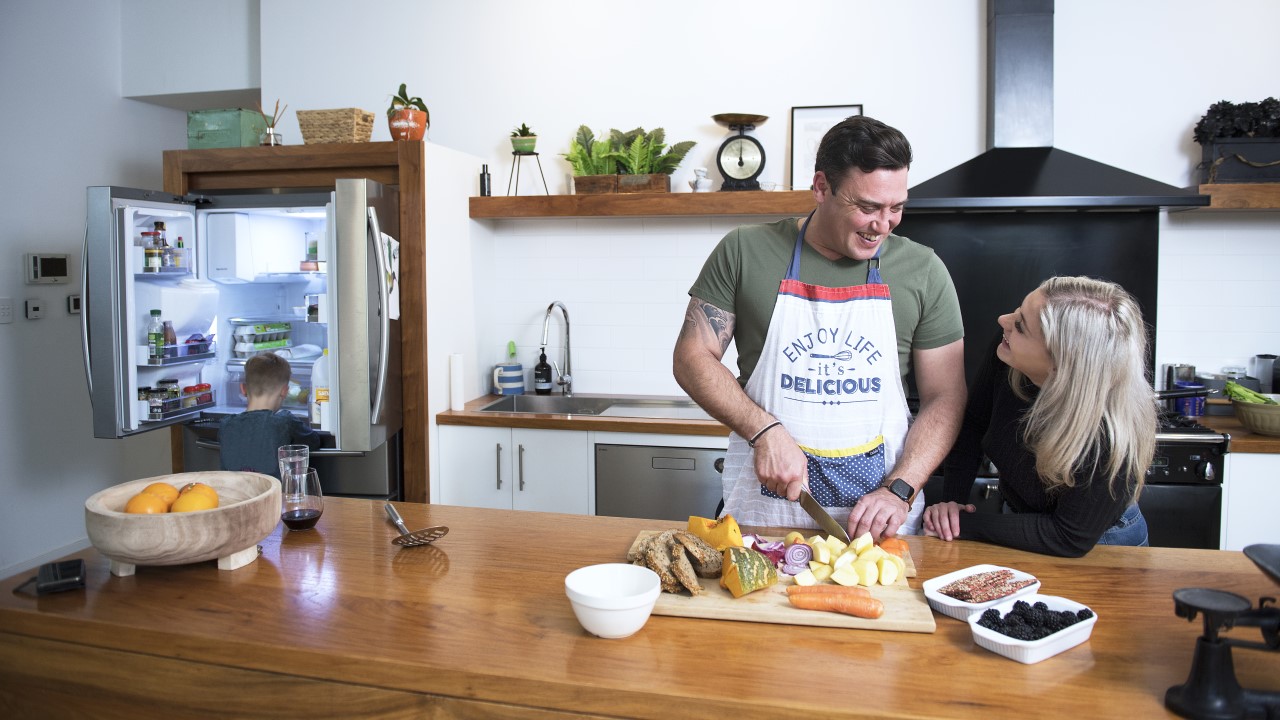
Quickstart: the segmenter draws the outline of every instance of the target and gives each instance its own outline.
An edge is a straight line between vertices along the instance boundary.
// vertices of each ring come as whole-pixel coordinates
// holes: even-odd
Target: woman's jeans
[[[1098,545],[1145,546],[1149,546],[1148,527],[1139,507],[1136,503],[1128,507],[1116,524],[1106,530],[1098,541]]]

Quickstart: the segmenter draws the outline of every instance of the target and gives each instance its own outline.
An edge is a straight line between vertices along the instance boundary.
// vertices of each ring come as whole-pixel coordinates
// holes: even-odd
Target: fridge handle
[[[389,347],[390,324],[389,305],[390,301],[386,275],[382,237],[375,207],[368,207],[370,238],[373,248],[373,258],[377,268],[376,275],[378,279],[380,327],[378,373],[371,413],[371,424],[378,424],[381,420],[381,415],[385,394]]]
[[[85,238],[81,255],[81,295],[81,308],[80,317],[82,355],[84,363],[86,384],[91,398],[93,397],[93,388],[89,349],[88,322],[88,239],[89,228],[86,226]]]

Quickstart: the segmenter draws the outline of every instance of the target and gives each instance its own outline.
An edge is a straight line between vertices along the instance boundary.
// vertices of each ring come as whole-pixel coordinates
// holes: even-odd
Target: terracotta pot
[[[425,112],[412,108],[401,108],[389,115],[388,122],[390,133],[393,140],[409,140],[418,141],[422,140],[429,125],[429,119]]]

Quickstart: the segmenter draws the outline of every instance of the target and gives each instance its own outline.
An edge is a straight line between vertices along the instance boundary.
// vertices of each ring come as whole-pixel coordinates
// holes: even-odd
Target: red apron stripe
[[[833,288],[803,283],[795,280],[782,280],[778,293],[810,300],[832,302],[865,299],[890,299],[890,292],[888,284],[868,284],[853,286]]]

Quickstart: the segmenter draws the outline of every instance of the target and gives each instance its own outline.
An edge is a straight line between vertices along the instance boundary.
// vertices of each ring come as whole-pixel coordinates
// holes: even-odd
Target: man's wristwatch
[[[890,484],[882,486],[895,496],[902,500],[910,506],[911,501],[911,497],[914,492],[914,488],[908,483],[900,478],[894,478]]]

